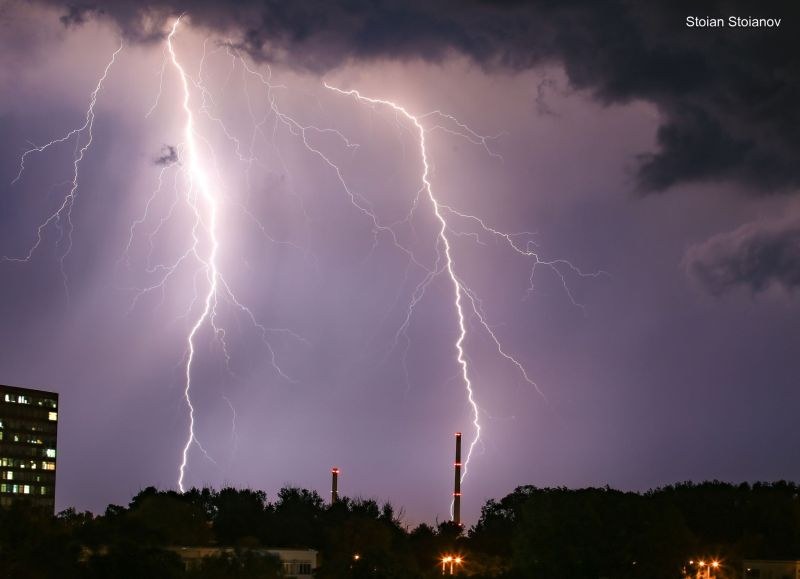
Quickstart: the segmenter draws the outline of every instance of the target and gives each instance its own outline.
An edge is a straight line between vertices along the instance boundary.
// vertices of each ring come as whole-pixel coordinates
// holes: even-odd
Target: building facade
[[[284,576],[288,579],[312,579],[314,571],[318,565],[318,552],[312,549],[294,548],[249,548],[249,552],[258,555],[266,555],[277,557],[282,564]],[[170,549],[181,557],[187,570],[198,568],[204,558],[209,557],[218,557],[225,554],[232,555],[237,551],[233,548],[227,547],[174,547]]]
[[[56,466],[58,411],[58,393],[0,385],[0,506],[6,507],[21,499],[53,511],[55,506]]]
[[[800,579],[800,561],[792,560],[745,560],[743,563],[743,577],[746,579]]]

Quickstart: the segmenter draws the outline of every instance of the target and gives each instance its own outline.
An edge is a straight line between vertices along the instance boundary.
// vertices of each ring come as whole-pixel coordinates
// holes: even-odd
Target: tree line
[[[316,492],[298,488],[283,488],[271,502],[263,491],[244,489],[192,489],[184,493],[145,488],[126,507],[110,504],[102,515],[68,509],[54,516],[21,502],[0,510],[0,576],[18,579],[61,578],[66,579],[270,579],[284,576],[279,560],[263,555],[257,547],[308,547],[320,552],[320,565],[314,576],[324,579],[369,578],[421,579],[442,576],[442,555],[453,554],[462,558],[454,573],[470,577],[508,579],[679,579],[689,558],[718,558],[724,563],[717,577],[737,577],[743,559],[800,559],[800,499],[797,485],[790,482],[735,484],[716,482],[674,484],[643,493],[623,492],[606,487],[581,489],[520,487],[501,499],[487,501],[476,524],[467,530],[448,522],[407,527],[391,504],[346,497],[327,505]],[[179,546],[212,546],[229,548],[188,571],[173,548]]]

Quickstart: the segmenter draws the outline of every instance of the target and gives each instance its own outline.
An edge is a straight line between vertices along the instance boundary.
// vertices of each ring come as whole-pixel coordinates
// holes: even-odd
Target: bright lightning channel
[[[196,338],[201,329],[207,324],[220,343],[229,372],[231,359],[226,340],[226,332],[217,322],[219,300],[223,299],[245,315],[260,334],[261,340],[268,350],[272,367],[279,376],[289,382],[295,382],[278,364],[275,352],[268,340],[268,333],[275,332],[286,334],[300,342],[308,343],[305,339],[284,328],[267,328],[257,320],[251,309],[239,300],[221,272],[219,258],[221,235],[218,229],[220,206],[223,200],[218,187],[213,185],[203,165],[200,152],[200,142],[206,145],[215,165],[216,159],[209,141],[198,132],[191,104],[192,85],[201,92],[204,100],[200,110],[214,120],[208,113],[205,87],[191,78],[179,60],[173,42],[181,22],[181,16],[175,20],[167,39],[167,49],[171,64],[180,78],[182,91],[181,106],[185,119],[183,145],[176,148],[186,159],[185,171],[188,181],[188,190],[186,198],[194,218],[191,247],[172,264],[153,268],[166,273],[157,283],[138,292],[136,298],[156,288],[164,289],[164,285],[182,263],[191,256],[199,263],[207,284],[202,295],[198,295],[196,282],[194,298],[188,309],[189,314],[196,302],[201,302],[202,307],[192,323],[186,338],[186,360],[183,396],[188,409],[189,426],[178,469],[177,487],[183,492],[189,453],[194,445],[208,458],[213,461],[197,438],[194,406],[191,393],[194,363],[197,357]],[[235,432],[235,408],[232,428]],[[230,406],[230,399],[225,399]]]
[[[406,332],[415,309],[436,277],[446,274],[452,289],[452,302],[458,329],[453,346],[471,414],[474,431],[463,466],[461,481],[465,481],[473,454],[482,437],[481,409],[477,402],[465,343],[468,338],[467,319],[476,320],[493,343],[498,354],[517,369],[523,379],[544,398],[543,393],[519,360],[507,351],[486,317],[481,300],[458,274],[450,236],[467,235],[481,245],[483,234],[500,240],[517,255],[532,261],[528,293],[532,290],[534,272],[538,266],[549,268],[558,276],[571,303],[581,308],[568,287],[566,274],[592,278],[606,272],[584,273],[565,259],[543,260],[530,239],[531,232],[509,233],[498,230],[479,217],[459,211],[439,199],[432,186],[427,133],[438,129],[482,147],[491,156],[503,160],[488,144],[493,137],[482,136],[451,115],[437,110],[416,116],[395,101],[365,96],[356,90],[346,90],[324,83],[327,89],[377,107],[386,107],[413,126],[418,138],[419,155],[422,163],[421,185],[404,220],[385,224],[374,212],[370,202],[348,186],[338,165],[308,139],[309,134],[333,133],[349,148],[358,148],[337,130],[302,124],[279,109],[272,89],[285,87],[271,83],[271,78],[252,68],[231,44],[224,45],[234,67],[239,63],[245,73],[257,79],[265,91],[267,106],[263,119],[256,119],[246,87],[247,104],[253,123],[248,156],[242,153],[242,144],[212,110],[215,105],[202,73],[206,54],[205,43],[198,78],[192,78],[181,63],[173,43],[183,17],[176,18],[166,39],[165,57],[160,70],[158,96],[145,117],[149,117],[159,105],[166,67],[171,64],[181,81],[180,108],[184,114],[183,141],[170,149],[158,177],[158,186],[148,198],[143,214],[130,225],[130,236],[124,254],[126,265],[137,228],[145,224],[156,196],[161,190],[165,173],[176,166],[175,199],[149,237],[146,273],[160,275],[156,283],[137,289],[131,308],[147,293],[160,289],[163,295],[166,284],[186,261],[194,260],[200,267],[194,273],[194,295],[184,315],[189,318],[201,303],[200,311],[192,318],[186,340],[183,396],[188,409],[188,431],[182,449],[176,486],[183,491],[190,450],[194,446],[214,462],[197,438],[192,389],[193,368],[197,358],[196,337],[206,324],[220,342],[229,372],[231,359],[224,329],[217,324],[219,299],[223,299],[247,316],[268,350],[276,373],[288,381],[293,381],[277,364],[275,353],[267,338],[269,332],[284,332],[301,342],[308,343],[288,329],[265,328],[236,296],[220,271],[219,261],[221,238],[218,230],[222,191],[207,175],[200,150],[202,143],[216,168],[216,157],[209,141],[199,133],[192,107],[192,88],[199,92],[201,102],[196,110],[221,128],[240,161],[247,164],[247,178],[253,163],[261,164],[253,152],[256,132],[267,138],[264,129],[268,114],[274,114],[273,137],[279,123],[309,151],[331,169],[353,207],[371,221],[374,251],[382,234],[408,258],[408,263],[425,271],[422,280],[415,286],[402,323],[395,336],[395,347]],[[24,257],[3,259],[11,261],[29,261],[42,242],[45,229],[52,224],[60,230],[59,245],[66,236],[68,245],[59,258],[64,287],[68,288],[64,262],[72,247],[71,212],[77,195],[79,167],[93,141],[94,109],[98,96],[122,45],[113,54],[92,92],[84,124],[42,146],[33,147],[21,155],[19,172],[12,184],[22,178],[27,157],[76,137],[71,187],[58,209],[39,225],[36,240]],[[177,175],[183,175],[187,189],[185,197],[193,218],[190,246],[171,264],[151,265],[155,237],[166,222],[170,220],[180,197]],[[410,224],[422,194],[427,197],[439,227],[435,246],[436,260],[432,268],[423,264],[410,249],[402,244],[394,227],[406,222]],[[244,205],[237,204],[270,241],[302,249],[292,243],[275,240]],[[236,436],[236,411],[229,398],[222,396],[233,412],[232,436]],[[199,277],[206,280],[202,291],[198,287]],[[441,119],[444,124],[432,123],[428,119]]]
[[[356,90],[344,90],[333,86],[325,82],[325,87],[341,94],[354,97],[361,101],[377,105],[388,106],[411,122],[418,132],[420,156],[423,166],[421,181],[433,208],[434,214],[440,225],[438,237],[444,249],[445,267],[452,285],[453,293],[453,304],[457,317],[458,335],[454,345],[467,395],[467,399],[472,411],[472,424],[474,428],[474,434],[469,446],[461,479],[465,479],[473,452],[480,439],[482,429],[479,408],[475,398],[468,362],[463,348],[467,333],[463,303],[463,297],[466,292],[462,283],[456,275],[450,241],[447,235],[448,224],[442,212],[442,206],[434,194],[430,178],[430,168],[427,149],[426,130],[419,118],[400,105],[392,101],[367,97]]]
[[[552,270],[559,278],[572,304],[582,308],[569,290],[563,268],[580,277],[595,277],[606,272],[585,273],[568,261],[563,259],[545,260],[532,247],[532,242],[520,246],[518,237],[529,236],[530,232],[506,233],[489,226],[481,218],[461,212],[441,202],[434,193],[430,175],[430,166],[426,136],[429,130],[438,129],[463,138],[481,146],[493,157],[503,159],[488,147],[489,137],[481,136],[451,115],[437,111],[415,116],[401,105],[391,100],[369,97],[354,89],[346,90],[324,83],[327,89],[374,106],[386,106],[406,119],[414,126],[418,137],[419,154],[423,168],[421,176],[422,190],[426,193],[439,226],[437,246],[443,247],[444,251],[437,250],[438,256],[437,263],[415,288],[403,322],[395,337],[395,343],[408,327],[414,309],[435,277],[446,271],[452,288],[453,307],[457,318],[458,332],[454,345],[456,356],[471,412],[474,431],[463,466],[461,481],[465,481],[473,453],[481,438],[481,410],[476,400],[468,359],[464,347],[467,334],[465,301],[480,325],[487,333],[501,357],[516,367],[525,382],[530,385],[546,400],[544,394],[520,361],[506,351],[497,335],[488,322],[479,298],[473,290],[458,276],[448,233],[457,231],[445,216],[446,214],[475,224],[482,233],[502,239],[516,254],[534,261],[531,270],[531,284],[536,266],[543,266]],[[459,130],[453,130],[438,124],[427,128],[422,121],[430,117],[440,117],[453,123]],[[479,233],[467,233],[473,237],[480,243]]]
[[[217,236],[218,200],[208,183],[208,179],[200,163],[193,113],[190,107],[190,89],[187,75],[179,61],[174,49],[173,40],[181,20],[177,17],[167,38],[167,44],[172,64],[179,74],[183,91],[182,106],[186,120],[184,135],[187,148],[190,193],[188,197],[191,207],[195,214],[195,222],[191,233],[194,241],[192,252],[204,266],[208,283],[208,288],[203,302],[204,307],[192,326],[187,338],[187,346],[188,352],[186,366],[184,396],[189,412],[189,433],[183,449],[177,484],[181,492],[185,490],[184,485],[185,471],[188,460],[188,453],[193,443],[197,442],[195,432],[194,409],[191,396],[192,365],[195,358],[195,336],[201,327],[212,315],[217,303],[217,294],[219,282],[219,273],[217,258],[220,244]],[[199,231],[202,227],[206,230],[210,239],[210,247],[206,258],[202,258],[197,248],[200,242]],[[205,207],[205,215],[202,210],[200,200]]]

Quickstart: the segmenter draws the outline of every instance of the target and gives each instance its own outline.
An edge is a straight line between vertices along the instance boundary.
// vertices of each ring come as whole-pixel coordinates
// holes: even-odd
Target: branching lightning
[[[473,452],[480,439],[481,433],[480,411],[476,401],[467,358],[464,349],[464,343],[467,333],[463,303],[465,289],[463,284],[456,274],[450,241],[447,235],[448,224],[442,213],[442,206],[434,194],[430,178],[430,166],[428,156],[425,128],[419,118],[403,107],[392,101],[367,97],[356,90],[344,90],[325,83],[325,87],[342,94],[355,97],[360,101],[389,107],[412,123],[417,132],[420,155],[423,166],[421,178],[423,188],[429,199],[435,216],[440,225],[437,237],[443,249],[444,267],[452,284],[453,292],[453,305],[457,317],[458,333],[454,346],[457,353],[457,360],[466,391],[467,399],[472,411],[472,422],[474,429],[474,435],[469,445],[462,475],[462,482],[466,476]],[[421,298],[425,288],[440,271],[436,267],[416,289],[404,325],[408,323],[414,306]]]
[[[479,245],[492,238],[530,266],[530,293],[536,268],[547,268],[557,276],[572,305],[581,307],[567,284],[569,276],[596,277],[604,272],[584,273],[567,260],[542,258],[529,232],[507,233],[489,224],[487,220],[452,207],[435,191],[428,135],[439,130],[480,147],[492,158],[504,161],[491,145],[498,136],[483,136],[450,114],[438,110],[416,115],[394,100],[370,97],[357,90],[339,88],[325,82],[323,87],[337,94],[354,98],[357,103],[393,112],[399,126],[414,136],[421,165],[418,189],[404,218],[390,223],[380,217],[369,200],[349,185],[340,166],[313,139],[314,135],[329,134],[348,150],[355,151],[359,146],[338,130],[302,122],[280,109],[275,91],[286,87],[273,83],[270,69],[266,74],[251,64],[231,43],[220,43],[214,53],[223,51],[232,60],[226,86],[237,69],[260,88],[264,113],[257,116],[246,81],[243,89],[253,129],[249,137],[239,138],[222,119],[204,73],[208,40],[204,44],[198,75],[192,76],[182,62],[174,44],[183,16],[173,22],[164,44],[164,57],[159,73],[158,94],[144,117],[149,118],[162,104],[162,91],[170,68],[180,81],[181,141],[160,157],[157,185],[147,197],[141,214],[130,224],[128,240],[118,264],[124,263],[128,271],[134,267],[129,255],[144,229],[148,248],[144,268],[148,281],[132,289],[131,312],[145,295],[160,292],[163,301],[166,286],[183,270],[192,272],[192,294],[181,317],[188,321],[182,370],[182,393],[188,416],[188,428],[180,452],[176,487],[184,491],[191,450],[195,448],[214,462],[197,437],[197,414],[192,392],[198,354],[198,337],[207,331],[216,339],[230,374],[232,357],[220,310],[223,303],[243,317],[257,332],[276,375],[289,383],[295,380],[281,367],[269,336],[279,334],[306,345],[308,341],[287,328],[270,328],[260,322],[252,310],[240,299],[224,276],[221,251],[227,239],[220,223],[223,210],[231,205],[255,225],[267,241],[309,254],[307,247],[274,238],[246,205],[226,195],[214,148],[197,121],[201,115],[221,131],[239,162],[245,166],[248,188],[252,166],[266,167],[254,152],[257,135],[271,143],[276,159],[286,168],[274,139],[279,127],[292,137],[330,173],[348,201],[370,226],[373,240],[367,257],[385,240],[405,257],[407,270],[415,268],[423,275],[410,292],[391,350],[405,340],[403,367],[408,349],[408,329],[417,307],[434,281],[442,277],[448,285],[456,331],[453,340],[454,364],[463,387],[473,429],[462,471],[462,482],[466,479],[474,452],[481,442],[483,411],[478,402],[475,375],[469,357],[470,329],[485,333],[501,359],[513,367],[522,380],[546,398],[528,370],[492,327],[481,299],[463,277],[453,238],[465,235]],[[92,92],[83,125],[41,146],[34,146],[22,154],[15,184],[23,177],[27,158],[75,138],[71,186],[58,208],[39,224],[34,242],[23,257],[3,257],[8,261],[29,261],[43,241],[46,229],[53,224],[60,232],[56,246],[65,245],[58,258],[64,286],[68,290],[64,261],[72,249],[72,211],[79,188],[79,168],[92,143],[96,101],[122,46],[112,56]],[[421,205],[428,205],[436,224],[435,261],[429,266],[402,240],[397,228],[405,224],[413,228],[412,218]],[[157,263],[153,253],[158,235],[184,206],[188,208],[191,230],[186,245],[168,263]],[[157,199],[165,189],[171,173],[173,198],[152,227]],[[231,438],[236,442],[236,409],[228,396],[221,396],[232,412]],[[272,121],[272,135],[268,134],[268,120]]]
[[[474,451],[481,439],[481,410],[477,402],[468,359],[465,349],[467,333],[465,302],[469,305],[470,315],[474,315],[494,344],[499,355],[517,369],[525,382],[530,385],[544,398],[544,394],[521,362],[507,351],[488,322],[477,294],[457,274],[453,251],[448,233],[455,235],[457,231],[444,215],[448,215],[477,224],[479,231],[503,240],[516,254],[532,260],[531,273],[531,285],[536,266],[543,266],[552,270],[559,278],[572,304],[581,307],[575,300],[568,286],[562,267],[581,277],[596,277],[604,272],[585,273],[564,259],[548,260],[542,259],[529,242],[522,246],[516,239],[522,236],[531,236],[529,232],[512,234],[503,232],[487,225],[481,218],[461,212],[440,201],[434,192],[426,136],[430,130],[439,129],[463,138],[483,147],[491,157],[503,159],[488,146],[490,138],[480,135],[451,115],[436,111],[422,115],[414,115],[401,105],[391,100],[368,97],[355,89],[345,90],[326,83],[325,87],[340,94],[353,97],[360,102],[387,107],[403,117],[412,124],[417,134],[420,159],[422,163],[421,183],[430,203],[434,215],[439,224],[436,266],[428,272],[412,293],[411,300],[394,343],[407,328],[415,307],[423,297],[426,289],[439,274],[446,272],[452,287],[452,302],[458,329],[454,348],[472,417],[474,431],[463,466],[461,481],[465,480]],[[438,124],[426,128],[424,120],[431,117],[441,117],[457,126],[454,130]],[[480,243],[479,233],[467,233]]]
[[[193,373],[197,356],[197,337],[204,327],[208,327],[220,345],[226,366],[232,375],[231,360],[226,331],[219,321],[219,305],[224,301],[242,314],[257,331],[268,353],[268,359],[275,373],[288,382],[295,382],[279,365],[276,353],[269,339],[270,334],[282,334],[300,343],[308,344],[307,340],[286,328],[269,328],[258,321],[253,311],[240,300],[224,276],[219,262],[223,236],[219,223],[223,204],[228,202],[217,179],[212,179],[206,167],[209,163],[216,168],[216,156],[209,140],[199,130],[192,101],[193,88],[201,95],[201,103],[196,110],[221,127],[228,139],[234,143],[239,161],[252,162],[254,158],[242,156],[240,143],[212,112],[213,100],[203,83],[202,68],[205,57],[201,60],[201,71],[197,80],[191,77],[182,63],[175,48],[174,41],[183,17],[175,20],[166,39],[166,61],[180,79],[180,107],[183,117],[183,141],[175,147],[169,147],[161,162],[157,186],[148,198],[142,213],[131,225],[123,259],[130,269],[128,254],[134,243],[137,231],[148,219],[153,204],[163,185],[166,172],[178,167],[174,183],[175,198],[147,237],[149,249],[145,271],[157,277],[153,283],[135,289],[130,311],[136,307],[140,299],[154,291],[160,291],[163,299],[166,286],[181,268],[197,264],[193,274],[193,293],[183,317],[191,320],[186,339],[186,352],[183,383],[183,396],[188,412],[188,430],[181,450],[177,485],[183,492],[190,451],[195,446],[208,459],[215,462],[198,439],[196,429],[196,410],[192,397]],[[170,263],[153,265],[151,260],[154,247],[154,238],[171,219],[181,199],[186,203],[192,219],[191,238],[187,247]],[[237,207],[256,223],[260,231],[272,242],[303,249],[293,244],[275,240],[249,210],[237,202]],[[158,95],[146,116],[150,116],[159,104],[164,84],[165,68],[163,64],[160,71]],[[236,429],[236,411],[228,397],[223,397],[233,412],[232,430]],[[179,176],[185,182],[182,195],[179,184]],[[214,174],[220,176],[220,171],[215,169]]]
[[[269,329],[259,322],[250,308],[241,302],[223,276],[218,262],[221,240],[218,225],[222,198],[218,189],[211,181],[203,167],[200,151],[200,141],[207,146],[215,164],[215,157],[209,141],[199,134],[191,104],[191,85],[203,90],[202,86],[192,80],[179,61],[173,42],[182,18],[177,18],[166,40],[171,63],[180,78],[182,93],[181,107],[185,116],[184,137],[186,153],[188,188],[186,199],[194,216],[191,247],[171,266],[166,268],[167,274],[160,282],[161,286],[182,261],[192,255],[199,264],[206,279],[205,293],[200,297],[201,309],[190,328],[186,339],[187,355],[185,370],[184,396],[189,416],[189,430],[182,450],[177,486],[183,492],[189,451],[194,444],[209,458],[208,454],[198,440],[195,427],[195,409],[191,396],[193,364],[196,357],[196,338],[202,327],[207,323],[221,344],[228,368],[230,360],[225,331],[217,322],[219,301],[223,299],[243,313],[259,332],[262,340],[269,353],[272,367],[280,377],[288,381],[293,381],[278,364],[275,352],[268,339],[268,333],[273,332],[285,333],[300,341],[305,340],[286,328]],[[204,236],[207,246],[204,250],[203,241]]]
[[[41,222],[36,231],[36,239],[23,257],[2,257],[6,261],[29,262],[42,242],[44,231],[51,225],[55,225],[60,233],[57,243],[60,246],[66,237],[66,245],[59,257],[59,266],[65,291],[69,294],[68,278],[65,267],[65,261],[72,248],[72,210],[78,194],[80,165],[93,142],[93,131],[97,99],[110,70],[123,47],[121,43],[111,57],[91,94],[84,122],[80,127],[71,130],[64,135],[40,146],[35,146],[23,152],[21,156],[18,174],[11,183],[13,185],[21,179],[25,169],[25,162],[28,156],[42,152],[54,146],[75,138],[75,152],[73,158],[73,171],[70,188],[57,209]]]
[[[195,357],[195,337],[200,328],[210,317],[213,321],[217,304],[217,295],[220,277],[217,261],[220,243],[217,234],[218,210],[218,200],[211,188],[200,162],[193,113],[190,107],[190,90],[187,75],[180,63],[174,49],[173,40],[181,21],[177,18],[167,39],[167,43],[171,61],[179,75],[183,91],[182,107],[186,118],[184,133],[188,156],[188,172],[190,180],[188,200],[195,215],[195,223],[191,233],[194,241],[192,252],[203,265],[208,283],[208,288],[204,298],[202,311],[193,324],[187,338],[187,357],[184,395],[189,412],[189,434],[182,451],[182,459],[179,469],[178,487],[183,493],[185,472],[190,447],[197,439],[195,433],[195,411],[191,397],[192,364]],[[199,251],[200,229],[205,229],[210,241],[210,247],[206,257],[201,257]],[[202,209],[201,203],[205,208],[205,213]]]

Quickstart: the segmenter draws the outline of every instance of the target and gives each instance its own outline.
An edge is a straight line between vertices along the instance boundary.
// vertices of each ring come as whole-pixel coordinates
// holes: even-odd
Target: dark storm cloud
[[[65,26],[79,25],[86,23],[88,17],[97,11],[93,4],[71,4],[67,6],[66,12],[60,19]]]
[[[195,23],[227,34],[255,57],[322,72],[352,60],[384,58],[418,58],[437,60],[457,51],[486,67],[519,70],[550,62],[563,65],[574,88],[585,89],[607,105],[641,99],[657,104],[663,115],[656,153],[642,156],[637,185],[641,191],[661,191],[686,181],[729,181],[741,183],[759,193],[794,190],[800,185],[800,113],[796,104],[800,98],[800,61],[794,40],[799,36],[800,4],[760,2],[757,8],[734,2],[642,4],[626,0],[518,1],[443,0],[435,2],[407,0],[316,0],[300,2],[245,0],[223,3],[207,0],[117,0],[95,4],[71,4],[44,0],[64,7],[64,22],[79,23],[92,15],[113,19],[131,40],[154,41],[163,33],[163,19],[186,12]],[[688,15],[722,17],[732,15],[782,18],[780,29],[686,28]]]
[[[160,155],[155,159],[154,163],[159,166],[169,166],[174,164],[178,162],[178,156],[177,147],[170,145],[164,145],[161,150]]]
[[[701,244],[691,247],[686,255],[685,265],[689,274],[702,284],[712,294],[718,296],[741,286],[757,293],[777,284],[790,291],[800,287],[800,220],[794,219],[778,222],[760,222],[748,224],[734,231],[715,236]]]

